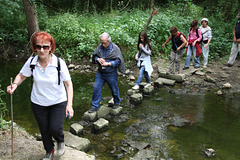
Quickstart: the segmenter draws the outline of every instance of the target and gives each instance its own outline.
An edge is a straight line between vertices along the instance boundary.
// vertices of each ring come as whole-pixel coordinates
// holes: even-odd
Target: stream
[[[235,160],[240,159],[239,151],[240,147],[240,94],[235,94],[224,96],[218,96],[212,90],[203,94],[177,94],[169,93],[169,87],[157,88],[152,95],[144,97],[142,104],[136,106],[129,104],[129,99],[126,93],[131,87],[125,77],[120,76],[118,83],[122,100],[121,105],[124,109],[120,116],[112,117],[108,117],[109,122],[109,127],[107,131],[99,134],[92,134],[90,127],[85,127],[83,136],[91,141],[92,147],[88,153],[95,155],[97,160],[128,159],[138,152],[125,143],[130,141],[139,142],[144,142],[148,144],[148,148],[154,151],[157,157],[163,158],[167,160],[197,160],[210,159],[202,152],[208,148],[213,148],[216,152],[216,156],[211,159],[220,160]],[[75,70],[71,75],[74,88],[74,98],[73,105],[75,113],[73,118],[64,123],[64,130],[69,131],[71,124],[81,121],[83,115],[91,106],[91,102],[95,73],[81,73]],[[13,95],[14,117],[14,121],[33,135],[39,132],[35,119],[30,106],[31,78],[29,78],[21,84]],[[2,85],[2,89],[6,91],[6,87],[10,84],[10,77],[14,78],[20,70],[24,63],[11,60],[6,60],[0,59],[0,82]],[[111,91],[106,84],[103,89],[102,100],[101,104],[106,104],[111,98]],[[10,112],[10,95],[6,94],[1,98],[7,103],[7,107]],[[170,89],[183,90],[187,88],[178,83]],[[183,124],[178,120],[185,120],[189,122]],[[10,120],[10,113],[8,113],[7,120]]]

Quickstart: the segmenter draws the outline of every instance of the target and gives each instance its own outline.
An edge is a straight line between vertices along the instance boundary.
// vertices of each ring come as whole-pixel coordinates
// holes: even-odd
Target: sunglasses
[[[42,47],[43,49],[44,50],[49,50],[50,46],[46,45],[42,46],[38,45],[35,45],[35,47],[37,50],[41,50]]]

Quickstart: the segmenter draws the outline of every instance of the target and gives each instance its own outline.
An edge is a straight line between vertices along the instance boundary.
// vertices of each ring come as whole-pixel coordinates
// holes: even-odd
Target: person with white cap
[[[234,28],[233,35],[233,42],[230,56],[227,64],[224,64],[228,66],[228,67],[232,67],[238,54],[239,51],[240,53],[240,13],[235,17],[239,20],[238,21],[235,26]]]
[[[208,63],[209,48],[209,44],[211,40],[212,36],[212,32],[210,27],[208,25],[208,20],[207,18],[203,18],[201,21],[201,26],[199,27],[201,31],[203,39],[202,37],[201,49],[202,47],[203,59],[203,68],[206,68]]]

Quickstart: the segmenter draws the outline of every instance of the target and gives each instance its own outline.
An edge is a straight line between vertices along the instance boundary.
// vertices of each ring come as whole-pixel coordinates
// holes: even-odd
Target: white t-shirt
[[[36,104],[43,106],[48,106],[56,104],[63,102],[67,100],[67,97],[65,87],[63,81],[67,81],[72,79],[71,78],[68,69],[65,62],[61,59],[59,57],[61,70],[60,71],[60,85],[58,85],[58,72],[56,67],[58,66],[57,63],[57,58],[53,53],[52,56],[51,60],[48,65],[45,69],[45,71],[43,70],[41,66],[38,62],[38,56],[35,56],[31,63],[31,65],[35,65],[35,67],[32,73],[30,66],[30,62],[32,58],[32,57],[29,58],[20,71],[21,74],[29,78],[32,74],[33,76],[33,83],[31,95],[31,101]]]
[[[212,38],[212,32],[210,27],[208,26],[205,28],[204,29],[201,25],[199,28],[201,29],[201,32],[203,35],[203,41],[207,40]],[[204,33],[205,34],[203,34],[203,33]]]

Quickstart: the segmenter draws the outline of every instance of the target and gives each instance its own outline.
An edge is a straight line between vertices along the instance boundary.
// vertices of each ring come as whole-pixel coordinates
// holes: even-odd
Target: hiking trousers
[[[209,46],[205,48],[206,44],[202,43],[201,47],[203,55],[203,66],[207,66],[208,62],[209,50]]]
[[[240,53],[240,43],[234,42],[233,41],[231,52],[229,59],[228,64],[233,65],[233,63],[234,63],[236,58],[238,54],[239,51]]]
[[[174,72],[174,62],[175,64],[175,72],[178,73],[179,73],[180,69],[181,55],[183,51],[183,49],[182,49],[179,51],[174,51],[172,48],[171,52],[170,61],[170,69],[169,67],[170,72]]]
[[[64,101],[64,102],[57,104],[49,106],[41,106],[32,102],[31,101],[31,106],[35,117],[38,124],[39,128],[41,134],[44,147],[47,153],[50,153],[54,148],[54,144],[52,138],[53,137],[58,143],[60,142],[64,142],[63,125],[64,116],[66,112],[66,109],[67,101]]]
[[[102,95],[102,88],[106,82],[111,90],[114,101],[114,105],[115,104],[119,105],[121,100],[117,83],[118,79],[118,74],[116,69],[115,71],[108,73],[102,73],[99,71],[97,72],[94,85],[94,89],[92,97],[92,108],[99,109],[99,107]]]

